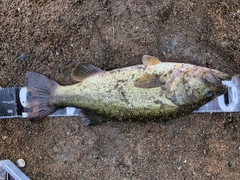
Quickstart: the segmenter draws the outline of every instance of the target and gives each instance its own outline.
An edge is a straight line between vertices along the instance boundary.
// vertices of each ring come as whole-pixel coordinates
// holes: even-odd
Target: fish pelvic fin
[[[32,121],[37,121],[47,116],[57,110],[58,108],[57,106],[53,104],[53,96],[54,92],[58,85],[58,83],[51,79],[50,79],[44,75],[35,72],[29,71],[27,71],[26,76],[26,86],[28,91],[27,98],[26,109],[27,107],[27,117]]]
[[[153,56],[148,55],[144,55],[142,58],[142,62],[145,66],[149,66],[154,65],[161,63],[161,61],[157,58]]]
[[[103,70],[91,64],[85,63],[79,63],[72,71],[71,76],[74,80],[82,82],[80,81],[82,81],[86,78],[100,73],[104,72]]]

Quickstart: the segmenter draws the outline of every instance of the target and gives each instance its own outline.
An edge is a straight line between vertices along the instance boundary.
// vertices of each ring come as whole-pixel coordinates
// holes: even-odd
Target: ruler
[[[11,87],[7,88],[0,88],[0,119],[7,118],[27,118],[27,113],[28,109],[26,107],[27,98],[27,94],[28,92],[26,87]],[[48,116],[80,116],[81,112],[81,109],[76,108],[72,107],[67,107],[59,109],[57,111],[50,115]]]
[[[27,94],[28,92],[26,87],[9,87],[7,88],[0,88],[0,118],[27,118],[27,107],[26,109]],[[194,111],[196,113],[200,113],[207,112],[211,113],[218,112],[240,112],[240,101],[239,103],[240,95],[240,74],[235,76],[229,81],[222,81],[223,85],[227,86],[228,90],[227,93],[216,98],[199,108]],[[67,107],[60,109],[48,116],[81,116],[81,109],[76,108],[72,107]]]
[[[221,95],[208,103],[204,105],[198,109],[193,112],[208,112],[212,113],[217,112],[240,112],[240,74],[233,77],[232,77],[231,81],[222,81],[222,84],[226,86],[227,86],[228,90],[226,94]]]

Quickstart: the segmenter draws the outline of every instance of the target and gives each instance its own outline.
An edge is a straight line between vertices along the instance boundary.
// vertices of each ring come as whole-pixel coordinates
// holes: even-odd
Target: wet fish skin
[[[93,112],[103,116],[124,119],[148,119],[162,120],[174,118],[191,112],[227,90],[221,83],[222,80],[226,80],[231,78],[229,75],[216,70],[183,63],[162,63],[157,58],[146,55],[143,58],[143,65],[134,66],[108,71],[104,71],[92,65],[86,64],[79,64],[72,72],[72,77],[81,82],[76,84],[68,86],[61,86],[52,80],[43,75],[33,72],[27,72],[27,89],[31,92],[33,101],[26,104],[30,108],[34,111],[28,113],[28,117],[32,119],[40,119],[50,114],[60,107],[70,106],[79,108]]]

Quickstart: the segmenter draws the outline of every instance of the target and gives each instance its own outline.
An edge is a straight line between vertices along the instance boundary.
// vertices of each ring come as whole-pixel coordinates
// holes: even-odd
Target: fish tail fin
[[[58,83],[51,79],[50,79],[44,75],[35,72],[29,71],[27,71],[26,76],[26,84],[28,92],[27,97],[26,107],[27,111],[27,117],[32,121],[37,121],[47,116],[57,110],[58,108],[53,102],[53,96],[54,92],[58,85]]]

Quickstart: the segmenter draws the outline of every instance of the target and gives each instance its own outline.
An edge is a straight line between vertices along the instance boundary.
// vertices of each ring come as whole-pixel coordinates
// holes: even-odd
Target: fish
[[[190,113],[216,97],[227,92],[227,88],[222,84],[222,80],[228,80],[232,77],[225,73],[212,69],[184,63],[162,62],[156,57],[145,54],[142,58],[142,64],[133,66],[116,69],[109,71],[105,71],[91,64],[85,63],[80,63],[72,70],[71,75],[74,80],[79,81],[76,84],[65,86],[60,85],[55,81],[41,74],[31,71],[27,71],[26,76],[26,85],[28,92],[28,96],[26,106],[28,110],[27,117],[33,120],[37,121],[45,117],[54,112],[58,109],[64,107],[75,107],[81,109],[82,118],[85,125],[93,124],[95,117],[103,117],[117,119],[121,119],[143,121],[147,121],[151,120],[158,121],[177,118]]]

